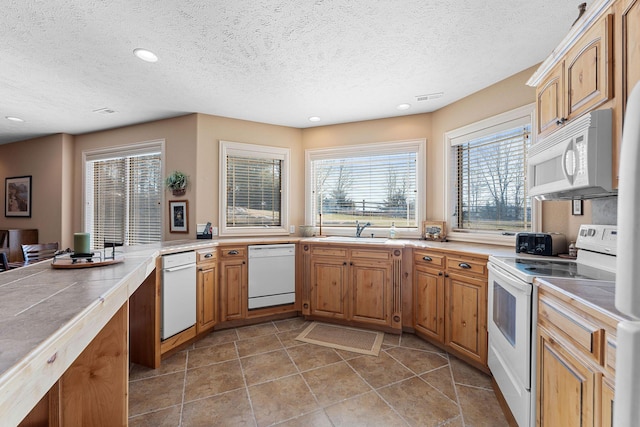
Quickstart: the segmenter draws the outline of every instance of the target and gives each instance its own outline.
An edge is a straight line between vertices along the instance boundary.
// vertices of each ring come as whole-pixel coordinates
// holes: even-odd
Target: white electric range
[[[578,255],[576,260],[553,257],[544,257],[524,255],[510,257],[494,256],[489,257],[488,330],[489,340],[488,365],[511,411],[520,427],[535,426],[535,343],[537,316],[537,289],[533,284],[535,277],[547,277],[605,281],[615,281],[617,226],[581,225],[577,241]]]

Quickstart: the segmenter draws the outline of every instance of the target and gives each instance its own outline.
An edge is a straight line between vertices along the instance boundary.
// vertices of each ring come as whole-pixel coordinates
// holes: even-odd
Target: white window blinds
[[[394,224],[398,227],[417,229],[419,221],[418,206],[425,201],[420,199],[419,188],[419,164],[421,149],[421,142],[401,143],[375,144],[364,146],[338,149],[314,150],[309,153],[308,167],[310,168],[311,196],[310,206],[312,212],[311,225],[319,225],[321,220],[324,227],[354,227],[355,221],[371,222],[373,228],[379,227],[386,228]]]
[[[453,226],[459,230],[508,231],[518,231],[531,229],[531,208],[530,199],[527,195],[526,174],[526,155],[530,142],[531,124],[519,124],[506,129],[504,125],[483,132],[482,136],[475,135],[470,139],[454,141],[452,149],[454,153],[453,158],[457,172],[454,187],[454,193],[456,205],[454,216],[457,223]]]
[[[227,201],[226,205],[227,209],[226,222],[227,227],[277,226],[281,226],[281,210],[282,206],[281,193],[282,183],[281,179],[282,159],[270,159],[234,156],[228,155],[227,160]]]
[[[91,234],[92,248],[97,249],[102,248],[105,242],[113,242],[134,245],[162,241],[162,204],[161,152],[152,152],[145,154],[126,154],[122,156],[112,153],[107,156],[96,156],[95,160],[88,159],[85,164],[86,183],[85,188],[85,229]]]

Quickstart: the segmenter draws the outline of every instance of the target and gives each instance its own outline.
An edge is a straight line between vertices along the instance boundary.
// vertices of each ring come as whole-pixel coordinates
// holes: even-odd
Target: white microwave
[[[528,150],[527,175],[529,195],[541,200],[556,200],[600,197],[615,194],[612,190],[612,112],[610,108],[591,112],[576,119],[546,138],[532,145]]]

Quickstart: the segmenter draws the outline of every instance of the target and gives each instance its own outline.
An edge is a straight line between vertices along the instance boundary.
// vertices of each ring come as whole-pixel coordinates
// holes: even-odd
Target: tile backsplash
[[[617,196],[610,197],[591,200],[592,224],[608,225],[617,225]]]

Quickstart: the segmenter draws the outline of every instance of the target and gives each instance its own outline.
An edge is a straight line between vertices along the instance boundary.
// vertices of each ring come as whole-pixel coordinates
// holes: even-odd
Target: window
[[[141,144],[135,146],[84,153],[85,162],[85,230],[91,234],[91,246],[95,249],[103,248],[105,241],[134,245],[162,241],[162,197],[163,193],[162,166],[163,142]]]
[[[424,184],[425,180],[425,140],[363,145],[336,148],[307,150],[306,154],[307,184],[307,203],[306,218],[308,225],[332,228],[339,234],[339,229],[354,229],[356,221],[363,223],[371,222],[371,229],[380,228],[387,229],[393,224],[407,233],[419,236],[425,204]]]
[[[289,149],[221,141],[220,145],[221,197],[221,235],[284,234],[288,233],[288,189]]]
[[[527,106],[447,134],[447,139],[450,143],[451,180],[450,191],[451,205],[450,219],[453,231],[463,232],[504,233],[531,230],[531,200],[527,193],[526,170],[526,154],[531,141],[532,106]]]

